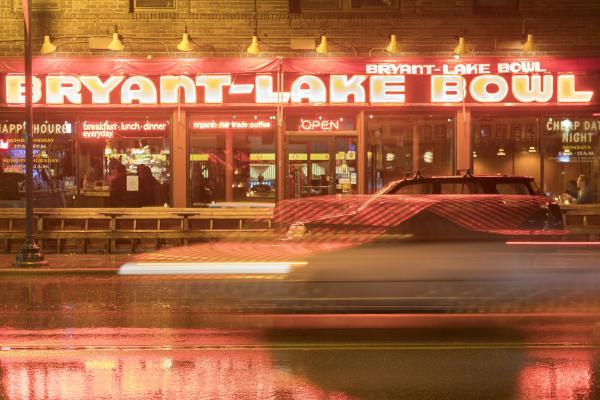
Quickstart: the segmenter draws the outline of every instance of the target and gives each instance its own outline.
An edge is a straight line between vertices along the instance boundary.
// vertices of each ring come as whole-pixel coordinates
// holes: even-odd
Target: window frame
[[[133,0],[133,5],[132,3],[133,11],[136,12],[169,12],[176,11],[178,6],[178,0],[170,0],[173,1],[173,6],[169,7],[150,7],[138,6],[138,4],[137,4],[139,0]]]
[[[40,6],[39,3],[36,7],[35,0],[32,0],[31,9],[32,12],[57,11],[61,9],[63,0],[53,0],[55,5],[44,6]],[[18,12],[22,12],[22,0],[13,0],[13,11]]]
[[[364,11],[379,11],[400,10],[401,0],[391,0],[393,4],[389,6],[374,6],[362,7],[352,8],[352,0],[342,0],[345,11],[346,10],[357,12]]]
[[[302,6],[302,0],[297,0],[297,7],[300,13],[321,12],[327,12],[331,13],[338,12],[350,12],[354,13],[367,12],[371,13],[382,12],[390,12],[399,13],[401,9],[402,0],[392,0],[393,4],[390,6],[377,6],[353,8],[352,5],[352,0],[337,0],[338,5],[337,8],[325,8],[313,7],[307,8]]]
[[[473,14],[478,15],[515,15],[519,14],[520,8],[520,0],[504,0],[504,2],[508,4],[489,5],[485,5],[479,4],[482,0],[473,0]],[[499,2],[498,0],[495,1]]]

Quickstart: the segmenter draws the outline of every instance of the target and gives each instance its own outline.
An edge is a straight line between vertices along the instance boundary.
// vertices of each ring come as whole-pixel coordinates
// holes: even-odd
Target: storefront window
[[[597,203],[600,183],[600,143],[599,139],[600,125],[600,119],[590,114],[570,114],[566,115],[554,115],[540,118],[541,131],[543,135],[544,153],[544,191],[564,203],[569,204],[575,203],[580,204]]]
[[[534,177],[543,192],[565,204],[598,202],[600,159],[600,146],[598,136],[600,129],[600,120],[591,115],[573,113],[506,118],[480,117],[474,119],[473,138],[473,162],[474,172],[478,174],[502,174]]]
[[[106,207],[137,207],[170,205],[170,184],[171,180],[170,157],[170,124],[168,120],[132,118],[112,121],[84,119],[79,123],[79,143],[78,154],[80,175],[79,180],[80,189],[77,201],[77,206]]]
[[[448,175],[453,173],[454,166],[453,157],[455,123],[453,118],[441,116],[421,115],[406,116],[367,114],[367,161],[368,171],[367,188],[370,193],[375,192],[391,181],[402,178],[407,174],[419,171],[424,175]]]
[[[33,172],[34,186],[34,207],[64,207],[69,205],[75,190],[75,172],[73,155],[73,123],[69,121],[55,121],[46,120],[35,122],[33,126],[33,148],[34,168]],[[24,123],[16,119],[0,120],[0,201],[10,203],[4,205],[23,206],[25,168],[26,161],[24,131]]]
[[[275,117],[271,115],[222,115],[215,118],[211,116],[198,116],[191,119],[190,126],[190,191],[191,207],[202,207],[214,202],[275,202],[276,196]]]
[[[482,175],[489,174],[493,175],[500,174],[507,175],[532,176],[538,184],[540,180],[540,146],[537,131],[537,117],[523,117],[501,118],[489,116],[482,116],[474,119],[473,130],[473,165],[474,173]]]

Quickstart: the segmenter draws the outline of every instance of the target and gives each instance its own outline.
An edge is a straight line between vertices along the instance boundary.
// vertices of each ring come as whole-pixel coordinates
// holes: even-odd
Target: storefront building
[[[600,59],[539,57],[533,58],[484,57],[459,60],[440,58],[327,58],[208,58],[190,59],[36,58],[34,64],[34,152],[36,188],[41,206],[133,207],[152,206],[201,207],[213,202],[272,203],[286,198],[373,193],[391,181],[420,170],[423,175],[450,175],[469,168],[476,174],[533,175],[543,191],[554,196],[563,193],[568,183],[585,174],[598,202],[600,179],[600,99]],[[23,124],[24,82],[22,60],[7,58],[0,60],[0,166],[2,174],[22,174],[24,166]],[[117,193],[115,181],[124,189]]]

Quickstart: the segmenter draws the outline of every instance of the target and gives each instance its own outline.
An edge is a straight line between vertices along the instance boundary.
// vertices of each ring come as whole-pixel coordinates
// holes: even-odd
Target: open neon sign
[[[340,131],[341,124],[342,120],[338,119],[334,120],[324,119],[300,119],[298,125],[298,131],[314,131],[327,132]]]

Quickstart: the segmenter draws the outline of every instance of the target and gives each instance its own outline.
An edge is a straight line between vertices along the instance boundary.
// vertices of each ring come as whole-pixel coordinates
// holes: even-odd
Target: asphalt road
[[[289,259],[307,262],[285,274],[121,276],[115,274],[27,273],[2,273],[0,277],[0,399],[21,399],[351,399],[600,399],[600,279],[597,247],[512,247],[501,243],[391,244],[374,243],[361,246],[324,247],[327,251],[284,251]],[[272,254],[280,244],[272,243]],[[230,250],[240,252],[238,245]]]
[[[183,248],[185,257],[169,251],[143,256],[147,263],[170,261],[176,264],[166,266],[164,270],[171,270],[182,263],[192,267],[206,264],[206,257],[218,252],[221,264],[234,258],[238,261],[255,260],[258,254],[268,256],[267,261],[288,261],[303,262],[286,273],[257,273],[254,266],[244,266],[246,273],[177,274],[173,275],[119,276],[110,271],[103,274],[14,274],[3,272],[0,281],[0,312],[13,313],[19,318],[21,312],[39,312],[59,310],[85,311],[86,316],[114,311],[123,313],[184,312],[358,312],[451,313],[561,312],[595,313],[600,311],[600,247],[522,246],[488,242],[472,243],[375,243],[360,245],[318,243],[317,247],[300,244],[267,242],[263,243],[231,243],[205,244]],[[73,255],[78,258],[85,264],[85,256]],[[145,268],[142,263],[131,268]]]
[[[0,328],[0,399],[281,399],[467,399],[597,399],[600,395],[600,327],[594,318],[567,316],[521,316],[496,315],[492,318],[422,316],[412,320],[396,316],[372,316],[370,321],[354,315],[343,316],[332,325],[347,325],[336,329],[327,321],[334,316],[293,315],[295,329],[280,327],[274,319],[264,327],[258,327],[261,317],[249,318],[237,328],[197,327],[179,328],[138,328],[128,327],[29,329]],[[386,321],[387,327],[364,327]]]

